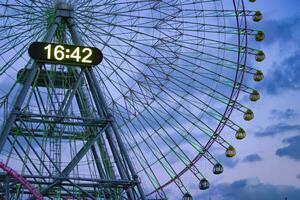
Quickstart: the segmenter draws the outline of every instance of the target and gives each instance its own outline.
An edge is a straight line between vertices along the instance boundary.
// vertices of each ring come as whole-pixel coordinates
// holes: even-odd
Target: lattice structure
[[[241,141],[246,135],[245,130],[231,116],[232,112],[240,113],[246,122],[254,118],[254,113],[237,98],[248,94],[251,101],[257,101],[260,97],[259,92],[245,84],[245,76],[251,75],[255,81],[261,81],[264,77],[262,72],[252,67],[250,60],[263,61],[265,56],[263,51],[249,47],[250,40],[262,41],[265,37],[262,31],[249,28],[249,18],[256,22],[262,20],[262,13],[245,9],[246,0],[176,0],[150,1],[70,0],[61,1],[25,0],[6,0],[0,4],[0,106],[1,132],[0,136],[1,168],[5,172],[0,179],[4,183],[0,192],[12,199],[40,198],[40,194],[45,199],[163,199],[172,198],[172,194],[166,189],[179,191],[185,199],[192,199],[192,194],[189,185],[191,181],[199,185],[199,189],[204,190],[209,188],[209,173],[220,175],[224,170],[218,154],[222,148],[226,157],[235,157],[236,150],[230,141],[230,135]],[[102,51],[104,58],[98,66],[71,66],[59,63],[55,64],[43,63],[30,59],[27,52],[29,45],[36,41],[63,44],[97,47]]]

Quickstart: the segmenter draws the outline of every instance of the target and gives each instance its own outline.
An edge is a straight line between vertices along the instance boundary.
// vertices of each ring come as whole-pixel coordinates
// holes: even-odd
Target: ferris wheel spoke
[[[209,54],[208,54],[206,55],[213,56]],[[232,63],[235,63],[231,61],[229,61]],[[180,55],[185,56],[187,55],[182,55],[182,54]],[[198,53],[202,53],[204,52],[200,52]],[[215,56],[212,57],[217,58]]]
[[[187,136],[189,133],[189,131],[182,126],[182,124],[177,121],[175,117],[172,117],[172,118],[180,128],[181,129],[186,133]],[[163,111],[167,113],[168,114],[170,114],[168,110],[165,109],[165,107],[167,104],[167,102],[164,102],[164,106],[163,104],[159,104]],[[203,131],[203,129],[195,124],[195,122],[190,122],[193,124],[201,131]],[[178,112],[176,113],[182,116],[181,117],[185,118],[185,115]],[[172,126],[169,122],[171,120],[167,120],[164,122],[168,123],[172,128]],[[155,110],[154,108],[154,112],[156,112],[156,114],[159,114],[160,110],[155,111]],[[202,145],[197,141],[201,148],[202,150],[203,146],[204,145]],[[183,106],[177,106],[179,107],[175,110],[177,110]],[[186,140],[186,138],[182,135],[180,136],[184,137],[182,138]],[[187,142],[191,144],[193,144],[188,141]],[[211,133],[212,133],[211,129],[210,132]],[[196,146],[191,145],[194,147]],[[207,132],[208,131],[204,132],[207,133]],[[198,150],[200,149],[195,149]]]
[[[89,10],[90,13],[95,14],[103,14],[103,16],[110,15],[111,15],[111,12],[107,13],[106,13],[102,10],[105,10],[110,7],[110,8],[114,8],[117,6],[118,9],[113,9],[114,13],[117,13],[121,11],[119,10],[126,9],[126,10],[122,12],[128,12],[129,7],[130,9],[129,13],[130,12],[141,11],[146,11],[150,9],[152,4],[157,4],[157,1],[128,1],[124,2],[120,2],[112,4],[108,3],[100,3],[94,4],[90,6],[85,6],[86,10],[80,9],[79,8],[78,13],[85,12],[83,11]],[[90,11],[91,8],[94,8],[92,7],[101,8],[101,10]],[[139,7],[135,7],[136,5],[140,5]],[[136,9],[132,9],[132,7],[133,7]],[[147,4],[142,4],[142,3],[146,3]],[[149,5],[149,7],[146,6]],[[131,7],[129,6],[133,6]],[[111,9],[110,11],[112,11]]]
[[[11,39],[5,43],[1,45],[1,49],[2,48],[8,45],[10,42],[13,43],[14,39],[15,41],[17,37],[18,39],[20,35],[30,32],[31,31],[26,30],[18,33],[15,34],[17,35],[13,35],[7,36],[1,39],[2,40],[4,40]],[[25,38],[25,41],[28,40],[28,37],[24,36],[20,37],[23,38],[21,37]]]
[[[207,112],[207,114],[219,121],[222,114],[213,108],[208,104],[207,105],[204,101],[197,97],[192,93],[188,91],[185,91],[185,90],[182,85],[185,85],[196,90],[196,91],[199,89],[191,85],[180,80],[181,77],[176,78],[176,76],[172,76],[174,80],[171,79],[170,82],[172,82],[178,88],[182,89],[186,94],[182,95],[183,96],[177,95],[177,96],[182,98],[189,102],[198,109],[204,111],[202,112]],[[227,102],[223,97],[223,101],[208,93],[203,92],[208,96],[209,96],[214,99],[217,100],[226,105],[229,103],[229,99],[227,96]],[[203,107],[211,109],[212,112],[208,112],[200,107],[197,106],[199,103],[203,105]],[[245,107],[241,105],[241,106],[238,110],[242,111],[241,112],[246,112],[241,110],[241,108],[247,109],[249,109]],[[228,119],[230,123],[236,126],[237,126],[234,122],[229,119]],[[189,99],[185,99],[185,96],[190,96],[193,98]],[[188,76],[186,77],[192,80],[193,78]],[[206,89],[202,88],[201,92],[206,91],[204,90]],[[216,92],[215,88],[210,91]],[[172,93],[176,94],[176,90]],[[231,127],[229,128],[232,128],[234,130],[238,130]],[[172,91],[172,88],[170,88],[170,91]],[[219,116],[219,118],[216,118],[216,116]],[[208,86],[204,85],[207,87],[210,87]],[[186,73],[183,74],[186,75]]]
[[[33,20],[31,19],[27,19],[29,20],[13,23],[15,24],[6,25],[8,24],[0,25],[0,32],[5,33],[5,31],[11,30],[12,29],[18,27],[24,28],[24,24],[28,24],[30,21],[31,23],[31,25],[35,25],[39,23],[34,22],[36,23],[31,22]],[[35,31],[33,30],[32,30],[30,31]],[[38,19],[37,17],[36,19]]]
[[[149,36],[153,38],[155,40],[159,39],[160,40],[164,39],[162,38],[157,38],[143,32],[139,32],[133,29],[130,29],[126,28],[126,30],[130,31],[132,33],[144,35],[148,37]],[[86,27],[84,28],[87,28],[88,31],[94,35],[92,36],[98,37],[97,39],[101,39],[100,38],[96,35],[94,30],[90,30],[87,26],[84,25],[82,25]],[[116,37],[112,35],[111,36],[116,38],[120,40],[122,39],[123,40],[127,40],[125,41],[132,42],[137,40],[132,40],[125,38],[120,37]],[[102,29],[103,33],[108,34],[109,32]],[[138,44],[143,45],[147,45],[141,42]],[[101,34],[100,32],[99,34]],[[121,33],[122,35],[122,32]]]
[[[123,55],[121,54],[123,53],[118,50],[114,48],[109,48],[111,49],[118,53],[118,55]],[[131,56],[132,59],[138,62],[142,62],[140,61],[139,60],[132,57]],[[125,60],[127,60],[126,57]],[[99,39],[101,40],[100,37]],[[134,66],[133,64],[132,66]]]
[[[236,81],[225,76],[220,75],[215,72],[214,72],[206,67],[201,66],[197,65],[199,67],[209,72],[210,73],[212,73],[220,78],[216,79],[216,78],[206,75],[204,77],[219,83],[225,85],[229,87],[232,87],[235,82]],[[250,93],[254,90],[243,84],[240,84],[241,88],[244,91],[248,93]],[[194,64],[189,59],[189,58],[194,59],[196,57],[186,56],[186,54],[182,54],[182,56],[184,56],[189,57],[186,59],[181,58],[183,60],[190,64]],[[249,71],[245,71],[250,73],[252,73]],[[225,79],[223,80],[219,79],[221,78]],[[194,73],[193,71],[192,73]]]
[[[188,131],[186,130],[185,130],[186,132]],[[203,147],[202,144],[201,146]],[[163,106],[162,105],[162,107],[163,107]],[[180,123],[179,122],[179,124],[180,124]]]
[[[39,173],[38,167],[34,164],[32,164],[35,170],[38,170],[34,172],[33,172],[29,169],[28,162],[27,164],[24,160],[24,156],[26,159],[26,156],[32,148],[31,143],[27,138],[23,137],[24,138],[23,143],[27,144],[26,147],[26,149],[23,148],[24,144],[22,145],[18,139],[19,136],[14,136],[14,138],[19,147],[22,151],[23,152],[22,154],[15,149],[16,152],[19,157],[20,160],[24,163],[23,167],[26,167],[30,175],[34,175],[36,173]],[[44,167],[49,173],[47,166],[45,164],[41,163],[40,162],[40,166]],[[35,156],[36,156],[36,152],[32,151]],[[38,159],[38,156],[36,160],[42,161]],[[32,162],[34,161],[29,161]]]
[[[175,156],[176,154],[178,158],[179,157],[182,162],[182,158],[180,158],[180,157],[176,152],[174,149],[176,148],[171,147],[169,143],[167,143],[165,139],[162,140],[166,143],[164,144],[167,144],[167,147],[168,145],[171,150],[169,151],[175,152]],[[195,174],[194,172],[194,175],[198,177],[197,175],[200,174],[202,176],[200,172],[198,170],[197,172],[199,173]],[[165,161],[167,159],[164,157],[161,157],[161,159],[164,158]],[[169,153],[165,154],[165,156],[169,155],[167,154]],[[180,186],[178,185],[177,185],[178,187]],[[184,188],[184,187],[182,184],[183,188]],[[182,183],[181,180],[180,182]],[[182,189],[181,187],[180,189]]]
[[[23,130],[22,129],[26,131],[27,132],[30,139],[29,141],[26,136],[23,136],[23,137],[27,144],[28,149],[32,150],[32,151],[34,154],[37,160],[38,160],[42,163],[40,163],[46,171],[50,174],[51,174],[50,170],[49,169],[43,161],[43,160],[37,152],[36,148],[34,148],[32,142],[31,143],[32,139],[33,139],[38,146],[39,149],[40,147],[40,145],[38,141],[33,136],[31,131],[25,123],[21,121],[21,124],[16,126],[19,130]]]
[[[13,68],[12,66],[21,59],[25,59],[24,56],[26,49],[18,49],[20,50],[16,51],[15,55],[6,61],[5,62],[1,68],[0,69],[0,75],[4,74],[3,73],[7,74],[6,72],[9,68],[10,67],[15,70],[14,66]],[[13,91],[14,86],[15,88],[16,83],[11,87],[10,91],[7,92],[7,95],[10,96],[11,91]],[[41,37],[41,35],[36,35],[38,36],[33,38],[33,39],[35,38],[37,39]],[[15,79],[10,75],[8,73],[8,77],[9,77],[13,80]],[[26,45],[30,43],[32,41],[29,41]],[[2,55],[0,55],[0,56],[4,56]]]
[[[154,188],[160,187],[159,179],[158,179],[146,158],[144,152],[143,154],[143,150],[138,146],[138,152],[135,151],[134,156],[135,154],[136,158],[137,161],[145,172],[146,172],[148,178]],[[129,148],[133,148],[131,146],[131,142],[129,142],[128,137],[124,137],[127,142],[129,146]],[[164,192],[163,190],[161,195],[159,193],[160,197],[164,197],[166,196]],[[134,143],[138,143],[137,142],[135,138],[132,134],[129,135],[131,135],[134,142]],[[125,126],[130,133],[131,133],[130,129],[127,124]],[[117,107],[118,111],[121,112],[119,109],[119,107]],[[137,129],[134,130],[138,131]],[[134,128],[136,127],[134,126],[133,126]],[[149,170],[146,169],[150,168],[149,169]],[[164,196],[161,196],[162,195]]]
[[[241,34],[245,34],[252,33],[253,35],[257,31],[249,29],[247,32],[243,31],[240,31],[240,28],[232,27],[228,26],[224,26],[212,24],[204,24],[206,23],[201,24],[194,22],[186,22],[194,29],[190,29],[189,27],[182,29],[182,31],[205,32],[213,33],[217,33],[236,34],[234,35]],[[117,26],[129,28],[146,28],[150,29],[157,28],[157,25],[148,26],[144,24],[148,24],[149,23],[150,25],[154,22],[158,20],[159,19],[154,20],[151,18],[145,18],[148,20],[152,19],[152,21],[143,22],[143,24],[139,24],[134,25],[118,24],[114,24],[113,26]],[[112,26],[111,22],[107,22],[102,19],[94,22],[93,23],[93,24],[98,25],[104,28],[107,27]],[[168,27],[158,27],[162,30],[172,30],[172,28]],[[172,20],[173,19],[169,20],[172,22],[179,23],[184,23],[184,21]],[[194,28],[195,26],[199,27],[195,30]],[[96,18],[92,18],[90,19],[94,19]],[[77,17],[81,18],[80,16]],[[180,28],[177,29],[180,30]]]
[[[41,32],[43,33],[41,28],[40,32],[33,37],[31,38],[23,36],[24,37],[20,37],[20,35],[30,32],[27,30],[16,34],[13,38],[8,36],[4,38],[6,39],[10,39],[7,42],[0,46],[0,47],[4,49],[4,51],[0,51],[1,55],[5,53],[10,50],[9,49],[4,47],[6,46],[10,46],[10,47],[12,46],[13,48],[18,46],[22,43],[16,43],[19,42],[25,42],[29,40],[29,42],[27,44],[30,42],[32,42],[32,39],[36,39],[41,37]],[[14,45],[10,45],[11,42]],[[19,40],[20,39],[22,40]]]
[[[0,3],[0,6],[5,7],[5,9],[11,9],[20,13],[30,14],[33,12],[28,11],[25,9],[23,8],[27,8],[36,9],[32,6],[31,6],[24,4],[19,1],[16,1],[18,4]]]
[[[175,18],[173,16],[166,12],[159,10],[161,8],[153,8],[153,6],[148,7],[150,8],[138,9],[137,8],[136,12],[145,10],[146,11],[150,10],[148,11],[156,12],[163,15],[167,16],[171,16],[173,18],[167,19],[171,21],[169,22],[184,23],[186,22],[190,24],[200,25],[196,22],[189,21],[185,21],[183,20],[193,19],[196,17],[213,17],[211,18],[223,17],[236,18],[238,12],[239,16],[252,16],[256,13],[255,12],[249,11],[223,10],[225,11],[211,10],[194,10],[193,13],[190,13],[190,16],[181,16],[182,21]],[[92,13],[95,17],[106,16],[116,16],[132,18],[145,19],[152,20],[165,21],[165,19],[163,18],[158,18],[151,16],[143,16],[135,15],[135,10],[126,10],[122,12],[118,12],[118,10],[114,10],[115,12],[113,13],[109,12],[93,11],[89,12]],[[172,6],[166,5],[170,8],[174,9],[175,6]],[[181,8],[177,8],[176,11],[182,11],[182,10]],[[190,11],[185,8],[183,10],[185,12],[187,12]],[[214,24],[207,24],[208,26],[210,25],[214,26]],[[206,24],[201,24],[204,25]]]
[[[149,142],[145,143],[148,147],[148,148],[157,159],[156,163],[157,162],[159,162],[165,171],[170,177],[174,177],[176,174],[176,172],[168,161],[162,153],[155,142],[153,141],[152,137],[149,137],[151,141],[151,145],[152,144],[155,146],[150,145],[150,143]],[[148,130],[145,128],[142,122],[140,122],[140,124],[149,136]],[[184,192],[186,191],[185,187],[183,191],[183,189],[179,187],[183,193]],[[139,130],[138,132],[141,138],[142,136],[143,138],[142,134],[141,136]],[[158,152],[161,156],[157,155]]]
[[[154,141],[152,139],[152,143],[153,142],[155,146],[150,146],[149,148],[152,152],[153,153],[155,152],[152,151],[156,149],[156,152],[158,152],[163,156],[163,154],[161,154],[161,150],[160,152],[159,149]],[[170,171],[171,170],[172,172],[172,168],[170,169],[169,167],[165,168],[168,169],[169,173]],[[149,134],[147,130],[147,129],[144,128],[145,132],[146,130],[148,134]],[[147,143],[145,144],[149,145],[151,144]],[[142,126],[143,126],[142,122],[141,125]],[[141,134],[140,137],[142,137]],[[153,154],[155,155],[157,154]],[[151,140],[151,137],[150,138]]]
[[[137,47],[134,48],[138,50],[143,53],[144,53],[144,54],[149,56],[149,54],[148,53],[144,51],[139,48],[135,48]],[[123,38],[117,38],[120,39],[127,44],[129,43],[125,41],[127,40],[125,40],[121,39]],[[123,53],[119,51],[120,50],[114,49],[112,50],[116,50],[120,52],[121,55]],[[140,61],[136,59],[135,59],[135,61]],[[133,59],[132,56],[131,58]]]
[[[212,133],[212,129],[210,132]],[[163,107],[164,109],[164,106],[160,106]],[[204,147],[202,146],[201,144],[202,148]],[[194,123],[193,121],[192,123]],[[180,124],[179,122],[178,124]],[[187,131],[186,129],[185,131]],[[148,121],[148,120],[147,119],[147,121]],[[200,128],[200,130],[201,130],[201,129]],[[221,139],[221,138],[220,137],[220,139]],[[224,141],[224,140],[223,139],[223,141]],[[222,146],[223,146],[223,145],[222,144]]]
[[[12,128],[2,151],[0,160],[6,160],[6,165],[15,166],[17,171],[40,190],[45,191],[50,188],[47,198],[121,198],[137,199],[143,196],[141,187],[135,184],[140,181],[149,198],[168,198],[168,185],[176,186],[185,198],[191,198],[186,178],[197,181],[200,189],[208,189],[209,183],[203,175],[209,175],[203,167],[211,167],[214,174],[223,173],[223,167],[215,157],[212,147],[224,148],[226,157],[235,156],[235,150],[227,136],[222,134],[222,129],[235,133],[236,139],[242,139],[246,136],[238,121],[232,119],[231,113],[236,110],[248,121],[254,117],[253,112],[237,98],[240,94],[249,95],[250,101],[257,101],[261,95],[247,83],[246,78],[250,75],[257,82],[264,78],[261,71],[252,67],[248,60],[253,58],[260,62],[266,57],[261,50],[250,47],[250,37],[257,41],[262,41],[265,37],[262,31],[249,28],[248,20],[259,21],[263,18],[261,12],[245,9],[244,0],[234,0],[226,3],[222,0],[188,0],[164,1],[128,0],[124,1],[110,0],[71,0],[65,1],[23,0],[6,0],[0,3],[0,81],[5,86],[0,88],[1,123],[5,125],[11,109],[28,70],[34,61],[30,60],[26,51],[32,42],[40,41],[55,21],[59,10],[69,11],[72,15],[72,21],[65,15],[60,23],[50,43],[74,45],[79,36],[83,46],[100,48],[104,58],[100,65],[92,67],[94,80],[90,79],[91,73],[83,73],[83,81],[71,82],[68,74],[77,79],[76,71],[83,67],[60,64],[42,64],[29,87]],[[82,150],[97,135],[98,139],[90,149],[73,165],[68,178],[62,182],[56,178]],[[30,198],[30,191],[19,186],[9,186],[14,199]],[[106,118],[112,119],[114,127],[101,135],[96,134],[101,128],[98,122]],[[128,167],[132,168],[132,161],[140,179],[136,178],[134,170],[125,176]],[[125,187],[113,184],[129,181]],[[71,52],[69,56],[84,57]],[[205,165],[197,163],[201,158]],[[46,187],[52,184],[59,183],[54,187]],[[115,155],[120,154],[120,161]],[[121,138],[115,131],[121,133]]]
[[[34,175],[31,170],[30,165],[28,165],[27,160],[28,160],[33,168],[38,172],[40,172],[40,170],[38,170],[36,164],[30,159],[26,159],[26,161],[24,161],[24,156],[21,156],[21,155],[15,146],[17,144],[25,156],[26,158],[26,154],[27,156],[25,149],[24,151],[23,145],[21,145],[18,141],[13,143],[12,142],[10,138],[8,138],[8,142],[12,145],[14,145],[14,147],[12,148],[16,153],[21,161],[22,161],[23,165],[23,168],[26,168],[27,172],[31,175]],[[34,178],[35,181],[38,181],[36,180],[38,179]],[[13,140],[16,141],[16,138]],[[9,160],[6,161],[9,162]]]

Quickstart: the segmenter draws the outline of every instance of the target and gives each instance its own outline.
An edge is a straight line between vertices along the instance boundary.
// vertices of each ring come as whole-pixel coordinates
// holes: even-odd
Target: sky
[[[247,137],[244,141],[234,143],[238,153],[236,157],[232,159],[228,159],[220,158],[225,170],[222,175],[214,178],[211,182],[211,188],[205,192],[198,190],[198,183],[192,183],[194,188],[192,192],[194,196],[194,200],[272,200],[300,200],[300,104],[300,4],[299,0],[256,0],[256,3],[247,3],[247,10],[260,10],[264,15],[264,19],[259,23],[250,22],[251,28],[262,30],[266,33],[266,38],[264,42],[257,43],[252,39],[249,46],[263,50],[266,54],[266,60],[261,63],[255,63],[256,67],[264,72],[265,76],[265,80],[259,83],[255,83],[250,80],[246,80],[248,85],[258,90],[261,95],[261,100],[256,103],[252,103],[245,99],[243,103],[250,107],[255,112],[255,118],[251,122],[237,121],[247,130]],[[233,114],[232,118],[238,118]]]
[[[247,3],[247,9],[252,10],[260,10],[264,15],[263,21],[258,24],[250,24],[255,28],[263,30],[266,34],[266,38],[258,47],[266,52],[266,60],[259,65],[265,74],[265,79],[260,83],[251,85],[260,91],[261,95],[261,99],[258,103],[252,104],[248,103],[255,113],[255,118],[249,123],[244,123],[248,133],[246,140],[236,146],[238,154],[234,160],[229,160],[222,161],[226,171],[222,175],[222,177],[214,180],[210,190],[201,193],[193,199],[214,200],[214,199],[227,200],[278,200],[287,198],[289,200],[296,200],[300,199],[300,109],[300,4],[298,0],[257,0],[254,4]]]

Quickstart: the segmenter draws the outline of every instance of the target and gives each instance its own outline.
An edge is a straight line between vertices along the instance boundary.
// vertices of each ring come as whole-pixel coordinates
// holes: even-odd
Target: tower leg
[[[38,145],[43,153],[49,160],[52,165],[56,168],[58,177],[55,177],[42,188],[41,193],[44,195],[52,195],[53,187],[60,186],[68,193],[71,193],[60,184],[67,181],[71,185],[79,188],[84,195],[92,199],[96,199],[95,193],[85,190],[71,181],[72,179],[70,174],[78,164],[83,157],[91,150],[94,155],[97,168],[102,181],[106,181],[110,184],[114,184],[114,187],[120,187],[125,188],[128,199],[132,200],[141,199],[145,199],[144,193],[133,166],[123,143],[114,119],[110,112],[98,83],[96,77],[92,68],[82,69],[79,76],[80,77],[86,76],[88,86],[91,90],[92,100],[88,98],[90,94],[85,92],[84,88],[80,88],[79,81],[77,82],[72,91],[70,89],[59,109],[59,113],[49,117],[57,118],[62,117],[61,120],[67,114],[68,110],[72,104],[72,100],[75,96],[79,107],[83,108],[82,116],[86,116],[84,112],[91,113],[86,107],[91,107],[95,103],[99,117],[107,120],[104,125],[97,125],[97,128],[90,128],[85,124],[81,126],[88,128],[87,132],[95,133],[93,137],[86,141],[86,142],[69,163],[62,171],[51,158],[43,147],[39,143],[36,138],[33,139]],[[18,116],[23,112],[22,107],[32,84],[35,79],[39,69],[42,67],[38,62],[29,62],[30,66],[28,72],[21,88],[17,95],[9,115],[0,133],[0,152],[1,152],[10,133],[16,122]],[[115,161],[119,174],[122,180],[113,180],[116,178],[114,173],[105,173],[105,162],[101,163],[97,153],[97,145],[103,145],[101,139],[107,139],[108,144],[105,147],[109,148],[113,156],[112,160]],[[43,41],[47,42],[51,42],[55,36],[58,27],[61,20],[67,20],[73,41],[76,44],[83,44],[70,17],[64,17],[58,16],[50,27]],[[5,198],[8,199],[10,194],[9,187],[9,179],[7,178],[4,183],[5,191]],[[22,120],[22,125],[30,132],[30,130]],[[29,147],[35,153],[34,147],[28,142]],[[110,152],[103,152],[109,159]],[[59,119],[53,127],[60,123]],[[30,136],[35,137],[35,136],[32,131]],[[106,188],[105,183],[100,187]],[[112,189],[110,191],[120,191]],[[27,142],[26,136],[23,136]],[[119,184],[123,182],[123,186]],[[49,122],[42,122],[46,124]],[[39,160],[41,157],[37,156]]]
[[[16,119],[17,115],[21,108],[28,91],[37,73],[38,69],[41,65],[35,62],[34,62],[26,79],[24,82],[24,84],[21,89],[16,98],[16,100],[8,117],[4,126],[1,131],[0,140],[0,153],[2,150],[8,135]],[[54,36],[59,24],[62,18],[58,17],[57,17],[55,21],[56,22],[52,24],[43,41],[50,42]]]
[[[125,160],[133,179],[139,183],[137,185],[138,189],[139,194],[140,192],[141,199],[145,199],[145,197],[144,193],[134,169],[130,159],[128,155],[124,145],[122,141],[116,125],[115,124],[113,117],[110,113],[108,107],[106,103],[103,95],[97,82],[97,80],[92,68],[88,68],[86,75],[88,82],[93,83],[88,85],[92,88],[95,87],[96,92],[95,96],[97,100],[98,99],[105,117],[113,119],[112,120],[112,129],[115,136],[121,152],[124,157]],[[70,29],[72,39],[74,44],[82,45],[83,44],[81,40],[73,22],[71,18],[67,19],[69,29]],[[122,172],[122,168],[120,172],[121,174]]]
[[[9,200],[10,196],[9,180],[9,176],[7,175],[5,175],[4,182],[5,195],[5,199]]]

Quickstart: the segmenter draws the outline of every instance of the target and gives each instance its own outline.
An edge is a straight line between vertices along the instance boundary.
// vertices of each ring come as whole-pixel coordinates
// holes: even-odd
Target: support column
[[[112,115],[110,113],[101,90],[98,84],[97,85],[97,80],[92,68],[88,68],[87,77],[91,81],[89,82],[95,83],[90,87],[95,87],[96,91],[97,99],[101,102],[95,102],[100,104],[103,110],[105,117],[113,119],[112,120],[112,128],[121,152],[125,159],[126,163],[123,164],[127,164],[131,174],[132,174],[133,179],[138,182],[137,187],[142,199],[146,199],[144,193],[134,169],[128,154],[120,136],[119,132]],[[74,44],[83,45],[83,43],[81,40],[73,22],[71,18],[67,18],[68,25],[71,33],[72,39]]]
[[[9,180],[9,176],[6,174],[4,178],[4,183],[5,195],[5,199],[9,200],[10,196]]]
[[[0,140],[0,154],[2,151],[3,147],[16,119],[16,117],[18,113],[21,109],[22,105],[30,87],[40,66],[40,64],[36,62],[34,62],[31,67],[27,77],[26,78],[24,82],[24,84],[20,91],[12,108],[4,126],[1,131]],[[54,36],[59,24],[62,18],[58,17],[57,17],[54,22],[49,29],[43,41],[47,42],[51,42]]]

